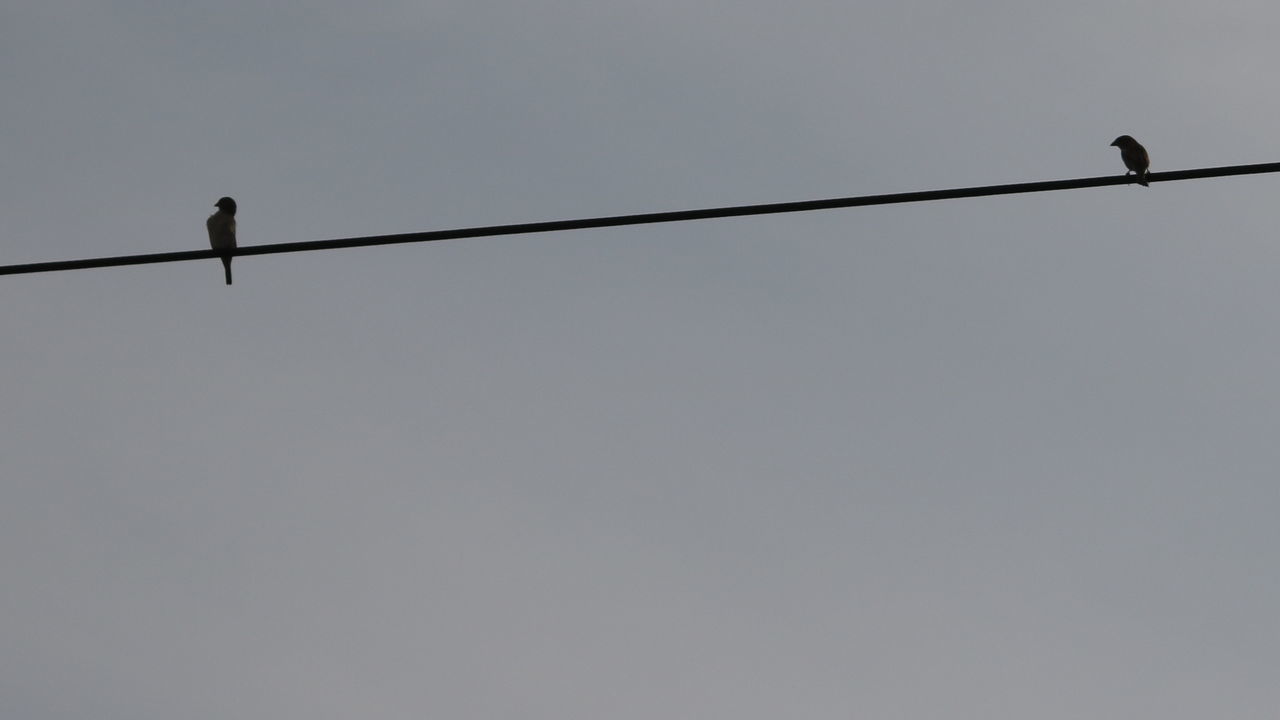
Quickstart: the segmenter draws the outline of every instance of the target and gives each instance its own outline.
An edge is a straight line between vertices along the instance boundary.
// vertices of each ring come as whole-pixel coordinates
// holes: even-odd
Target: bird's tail
[[[225,282],[226,285],[232,285],[231,258],[229,257],[223,257],[221,259],[224,266]]]
[[[1137,182],[1145,187],[1149,187],[1149,183],[1147,179],[1148,171],[1145,170],[1138,174]]]

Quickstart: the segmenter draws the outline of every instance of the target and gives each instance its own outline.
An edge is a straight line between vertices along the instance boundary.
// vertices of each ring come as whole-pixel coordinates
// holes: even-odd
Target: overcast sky
[[[1280,703],[1280,482],[1280,243],[1275,234],[1280,177],[1263,175],[739,219],[242,258],[228,288],[217,260],[0,277],[0,328],[6,338],[0,416],[0,716],[17,720],[411,719],[540,720],[1193,720],[1272,717]],[[204,220],[223,194],[238,200],[241,245],[1123,173],[1114,137],[1136,135],[1158,171],[1280,160],[1277,7],[1266,2],[784,2],[464,0],[346,3],[11,0],[0,11],[0,264],[207,248]]]

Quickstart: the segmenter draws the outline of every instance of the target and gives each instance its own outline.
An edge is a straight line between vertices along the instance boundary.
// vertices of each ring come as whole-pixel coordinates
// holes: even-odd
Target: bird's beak
[[[1117,141],[1113,141],[1113,142],[1108,145],[1110,146],[1117,146]]]

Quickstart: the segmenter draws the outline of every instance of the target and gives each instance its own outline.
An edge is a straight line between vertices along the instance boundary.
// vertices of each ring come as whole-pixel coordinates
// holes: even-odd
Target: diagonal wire
[[[796,212],[1062,190],[1129,184],[1135,181],[1134,175],[1096,177],[813,200],[698,209],[477,227],[385,235],[245,246],[237,248],[229,254],[237,257],[472,238],[562,231]],[[79,269],[201,260],[220,257],[220,253],[210,249],[7,265],[0,266],[0,275],[52,272]],[[1280,163],[1255,164],[1192,169],[1148,174],[1150,183],[1279,172]]]

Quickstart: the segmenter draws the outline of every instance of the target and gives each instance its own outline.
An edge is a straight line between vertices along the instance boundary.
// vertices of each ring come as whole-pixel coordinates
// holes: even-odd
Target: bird
[[[214,205],[219,209],[207,219],[206,223],[210,244],[215,251],[228,250],[236,248],[236,227],[235,214],[237,210],[237,203],[231,197],[222,197]],[[230,253],[221,256],[225,272],[225,285],[232,285],[231,258]]]
[[[1121,157],[1127,169],[1137,175],[1137,182],[1145,187],[1149,187],[1147,176],[1150,163],[1147,151],[1143,146],[1130,135],[1120,135],[1110,145],[1120,148]]]

